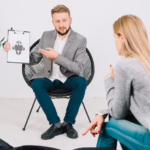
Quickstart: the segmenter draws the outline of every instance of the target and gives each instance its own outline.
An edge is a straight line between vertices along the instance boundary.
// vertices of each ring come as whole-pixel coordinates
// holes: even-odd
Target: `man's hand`
[[[58,55],[58,54],[54,49],[50,48],[46,48],[48,51],[41,49],[39,49],[40,54],[41,53],[49,59],[56,59]]]
[[[95,119],[94,119],[84,133],[82,134],[83,136],[87,134],[89,131],[90,129],[90,131],[94,138],[95,136],[95,134],[100,134],[100,131],[104,121],[104,116],[98,115],[96,115]],[[94,128],[98,127],[97,128],[97,129]]]
[[[7,41],[4,48],[7,53],[11,48],[11,46],[9,42],[8,44],[8,39]]]

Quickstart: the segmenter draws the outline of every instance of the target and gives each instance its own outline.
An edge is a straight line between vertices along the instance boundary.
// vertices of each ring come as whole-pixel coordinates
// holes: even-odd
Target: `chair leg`
[[[30,117],[32,111],[35,103],[36,101],[36,96],[35,98],[30,111],[25,124],[23,130],[25,131],[26,126]]]
[[[36,112],[39,112],[40,106],[39,107]]]
[[[82,104],[83,106],[85,111],[89,121],[91,124],[91,121],[87,111],[83,102],[82,100]]]

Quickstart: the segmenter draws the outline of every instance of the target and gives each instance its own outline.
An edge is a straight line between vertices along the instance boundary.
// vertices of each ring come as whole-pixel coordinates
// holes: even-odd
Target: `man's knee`
[[[87,80],[83,77],[78,77],[76,81],[76,85],[81,88],[86,89],[87,85]]]
[[[33,80],[31,87],[32,85],[32,89],[36,89],[41,87],[43,82],[42,81],[41,79],[37,79]]]

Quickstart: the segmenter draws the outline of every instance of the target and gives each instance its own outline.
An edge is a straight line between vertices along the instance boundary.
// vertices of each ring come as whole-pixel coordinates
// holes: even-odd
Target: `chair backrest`
[[[83,72],[80,73],[80,76],[84,77],[87,81],[88,85],[89,85],[93,78],[95,70],[94,66],[94,62],[92,56],[89,51],[90,50],[86,49],[85,63],[84,65],[85,67],[83,71]],[[30,66],[32,65],[23,64],[22,67],[22,73],[25,80],[27,84],[31,87],[31,84],[30,79],[37,73],[41,71],[41,69],[44,67],[43,58],[38,64],[34,65]],[[30,52],[35,50],[35,49],[37,46],[39,42],[39,40],[37,40],[30,48]]]

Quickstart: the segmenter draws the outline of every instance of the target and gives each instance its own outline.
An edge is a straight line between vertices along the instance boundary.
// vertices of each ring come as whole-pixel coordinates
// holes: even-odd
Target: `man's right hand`
[[[5,47],[5,51],[8,52],[9,51],[11,47],[10,43],[6,42]]]

